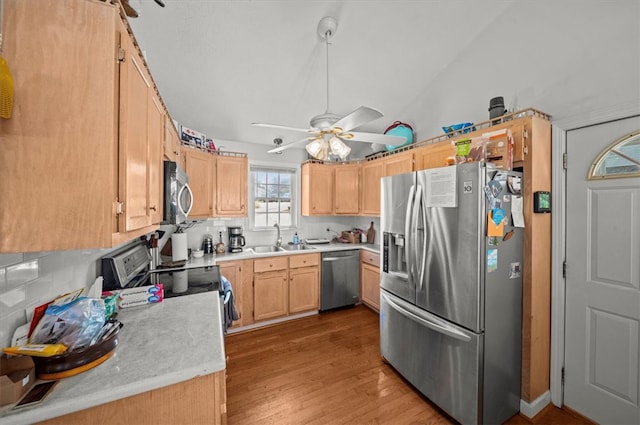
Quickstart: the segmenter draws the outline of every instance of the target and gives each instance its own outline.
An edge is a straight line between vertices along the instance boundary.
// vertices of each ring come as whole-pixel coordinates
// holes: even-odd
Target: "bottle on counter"
[[[375,222],[371,221],[369,229],[367,231],[367,243],[372,244],[374,243],[375,239],[375,234],[374,223]]]
[[[296,231],[293,237],[293,244],[296,245],[300,244],[299,236],[298,235]]]

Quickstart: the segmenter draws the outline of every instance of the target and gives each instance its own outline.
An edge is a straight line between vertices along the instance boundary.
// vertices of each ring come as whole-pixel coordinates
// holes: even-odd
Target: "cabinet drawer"
[[[360,258],[361,262],[369,264],[376,267],[379,267],[380,263],[380,259],[379,254],[375,253],[365,250],[361,250],[360,253]]]
[[[288,267],[288,256],[277,256],[275,257],[271,257],[260,259],[254,260],[254,273],[258,273],[277,270],[286,270]]]
[[[312,254],[307,254],[293,255],[289,257],[289,268],[297,268],[304,267],[315,266],[319,265],[319,259],[320,255],[316,253]]]

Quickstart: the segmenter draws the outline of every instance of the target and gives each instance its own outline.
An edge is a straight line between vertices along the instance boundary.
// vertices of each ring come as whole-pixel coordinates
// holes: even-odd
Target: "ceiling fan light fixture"
[[[313,157],[320,160],[326,160],[328,156],[328,145],[323,138],[318,138],[310,142],[306,147],[307,152]]]
[[[338,156],[340,159],[344,160],[348,156],[352,149],[344,143],[339,137],[334,136],[329,139],[329,145],[333,154]]]
[[[330,112],[330,88],[329,51],[330,41],[337,31],[338,23],[335,18],[327,16],[321,19],[318,25],[317,32],[326,45],[326,109],[324,113],[312,117],[310,121],[310,128],[306,129],[273,124],[254,122],[253,125],[283,130],[307,133],[310,137],[283,144],[277,144],[277,148],[272,148],[268,153],[276,153],[305,142],[312,141],[305,146],[307,151],[314,159],[325,160],[329,157],[329,148],[332,156],[337,156],[344,160],[350,153],[352,149],[342,141],[349,140],[358,142],[379,143],[391,144],[401,138],[394,136],[381,134],[358,132],[352,132],[352,130],[384,116],[381,112],[371,107],[361,106],[346,115],[341,116]],[[399,140],[396,144],[400,144]]]

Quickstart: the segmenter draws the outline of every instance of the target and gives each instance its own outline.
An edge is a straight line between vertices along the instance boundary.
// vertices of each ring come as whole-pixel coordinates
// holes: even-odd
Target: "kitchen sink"
[[[279,252],[283,251],[283,248],[271,245],[266,245],[268,246],[257,246],[249,247],[247,248],[257,253],[262,253]]]
[[[297,245],[294,244],[290,245],[284,245],[281,247],[285,250],[290,251],[309,250],[313,250],[317,248],[314,247],[309,245],[299,244]]]

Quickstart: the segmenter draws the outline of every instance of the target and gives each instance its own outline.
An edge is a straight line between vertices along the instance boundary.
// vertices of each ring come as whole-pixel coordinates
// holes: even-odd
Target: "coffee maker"
[[[235,253],[243,251],[243,246],[245,246],[245,239],[242,233],[242,227],[228,227],[229,245],[229,252]]]

